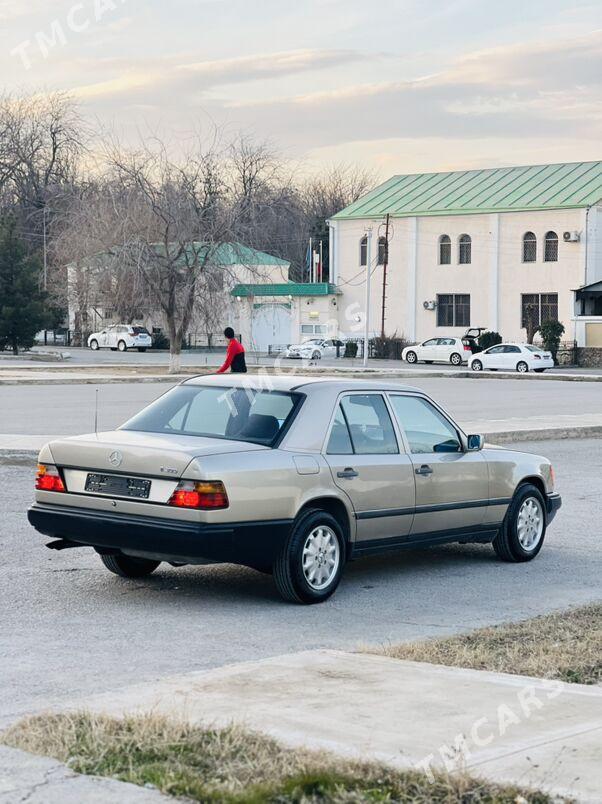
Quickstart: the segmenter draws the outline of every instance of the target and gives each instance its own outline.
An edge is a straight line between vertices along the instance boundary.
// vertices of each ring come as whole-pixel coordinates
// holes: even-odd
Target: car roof
[[[346,391],[363,390],[382,391],[391,390],[423,393],[420,389],[393,381],[373,379],[362,379],[339,377],[313,377],[309,375],[287,374],[229,374],[201,375],[185,380],[183,384],[247,388],[252,390],[301,391],[305,393],[310,393],[314,390],[325,390],[326,385],[331,392],[336,394]]]

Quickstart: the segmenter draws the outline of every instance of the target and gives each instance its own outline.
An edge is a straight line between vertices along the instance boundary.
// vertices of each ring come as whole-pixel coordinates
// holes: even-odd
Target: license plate
[[[144,479],[113,475],[95,474],[91,473],[87,475],[85,487],[87,492],[112,496],[146,499],[150,496],[151,481]]]

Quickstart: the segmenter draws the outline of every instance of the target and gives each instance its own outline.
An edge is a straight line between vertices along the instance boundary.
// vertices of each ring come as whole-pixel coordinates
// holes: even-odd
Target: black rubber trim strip
[[[406,515],[438,512],[476,508],[500,505],[509,505],[512,498],[496,498],[491,500],[485,500],[469,501],[457,503],[447,503],[432,505],[417,506],[413,508],[387,509],[377,510],[373,511],[359,512],[355,514],[356,519],[360,520],[400,516]]]
[[[419,548],[454,541],[475,541],[489,542],[497,535],[502,522],[476,526],[413,534],[401,537],[398,536],[374,540],[363,540],[353,544],[352,557],[401,549]]]

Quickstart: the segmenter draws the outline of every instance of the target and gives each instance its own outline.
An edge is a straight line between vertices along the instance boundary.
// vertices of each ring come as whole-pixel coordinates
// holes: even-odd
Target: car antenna
[[[98,438],[98,394],[99,390],[98,387],[95,390],[95,407],[94,426],[94,430],[96,438]]]

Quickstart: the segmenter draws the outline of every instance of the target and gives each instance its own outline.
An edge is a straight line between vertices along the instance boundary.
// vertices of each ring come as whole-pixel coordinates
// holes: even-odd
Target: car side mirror
[[[467,451],[479,451],[483,449],[484,445],[484,436],[476,434],[472,434],[467,436]]]

